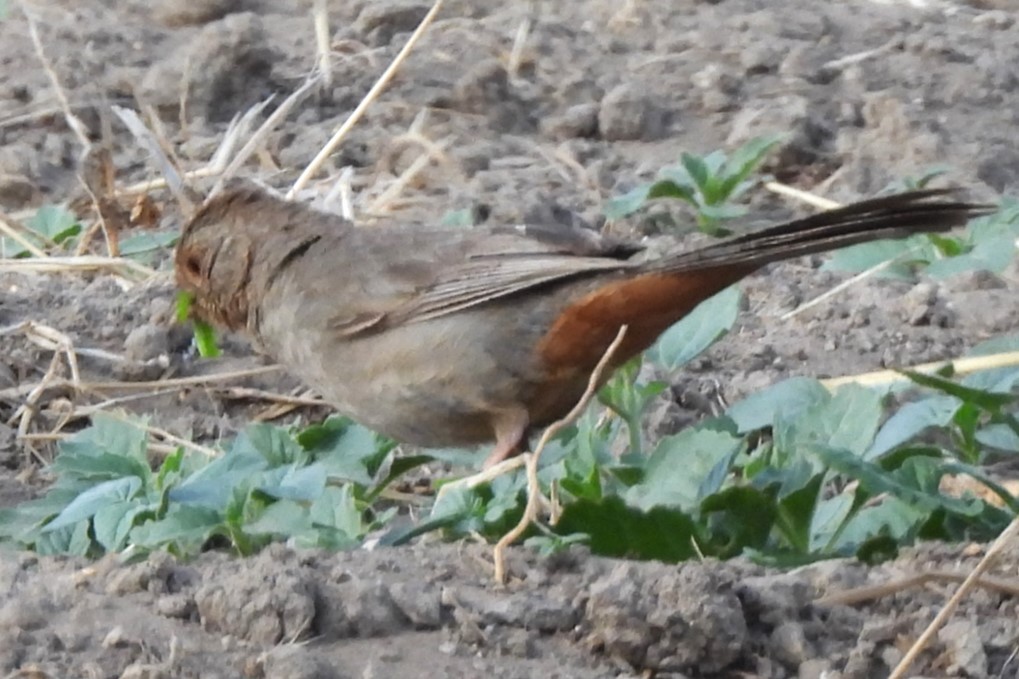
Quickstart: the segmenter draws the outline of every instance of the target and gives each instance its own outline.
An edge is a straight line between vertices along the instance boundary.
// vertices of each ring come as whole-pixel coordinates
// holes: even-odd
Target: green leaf
[[[454,227],[467,228],[474,225],[474,211],[470,208],[450,211],[445,214],[440,221],[441,225],[447,227]]]
[[[266,458],[246,444],[238,445],[236,439],[234,445],[222,456],[213,460],[180,483],[177,487],[170,490],[168,497],[172,502],[224,512],[235,492],[240,486],[245,489],[255,481],[256,475],[269,467]]]
[[[1011,427],[1005,424],[992,424],[978,430],[975,435],[976,439],[982,446],[1010,452],[1019,452],[1019,434]]]
[[[739,312],[741,293],[738,286],[730,286],[697,306],[693,311],[665,332],[648,352],[648,357],[657,364],[671,370],[676,370],[700,354],[728,332],[734,324]]]
[[[646,510],[656,506],[678,507],[689,511],[695,509],[706,496],[717,492],[742,444],[742,440],[726,432],[693,428],[689,428],[661,440],[646,463],[644,481],[631,487],[625,494],[628,504]]]
[[[323,464],[316,463],[306,466],[295,463],[267,471],[263,476],[264,480],[257,486],[258,490],[274,498],[308,502],[318,499],[323,493],[325,489],[327,476]]]
[[[45,523],[57,515],[80,494],[79,489],[59,487],[52,487],[43,497],[21,503],[17,507],[0,510],[0,540],[13,540],[26,549],[32,547]]]
[[[93,515],[93,529],[96,541],[107,553],[121,551],[126,546],[128,537],[139,515],[152,510],[151,506],[144,505],[130,499],[129,501],[118,501],[102,507]]]
[[[410,471],[428,463],[433,462],[435,458],[430,455],[420,455],[392,457],[391,462],[383,477],[375,481],[374,485],[364,498],[366,502],[371,503],[387,488],[395,481]]]
[[[749,177],[761,164],[769,152],[782,142],[786,135],[782,134],[775,134],[751,139],[730,154],[722,170],[724,178],[720,191],[727,198],[732,197],[737,187]]]
[[[697,204],[694,192],[690,187],[679,184],[669,179],[661,179],[650,185],[646,195],[646,200],[665,198],[671,198],[681,200],[689,203],[693,205]]]
[[[142,485],[141,480],[133,476],[129,476],[100,483],[82,493],[69,503],[60,514],[45,526],[44,531],[50,531],[75,524],[91,517],[104,506],[118,502],[131,500],[140,489]]]
[[[682,167],[686,170],[695,186],[703,191],[709,180],[710,172],[707,164],[704,158],[685,152],[681,154],[680,160]]]
[[[886,421],[877,434],[871,446],[863,456],[868,460],[874,460],[912,439],[929,427],[944,427],[950,424],[961,403],[955,396],[940,395],[905,404]]]
[[[728,488],[705,498],[700,507],[701,514],[709,527],[710,535],[709,544],[701,544],[702,550],[720,558],[730,558],[738,555],[748,548],[760,549],[766,545],[777,514],[777,507],[773,497],[757,489],[743,486]]]
[[[154,255],[174,245],[179,237],[179,233],[175,231],[151,232],[138,231],[120,240],[119,248],[121,256],[126,257],[145,264],[149,264],[155,260]]]
[[[779,497],[776,526],[794,552],[800,554],[809,554],[812,527],[815,511],[820,495],[825,473],[816,473],[812,477],[797,470],[806,470],[806,465],[802,464],[797,468],[796,479],[787,474],[779,491]]]
[[[53,531],[42,533],[35,545],[35,550],[42,555],[57,555],[88,556],[92,550],[93,544],[89,534],[89,521],[82,521],[76,524]]]
[[[775,448],[784,451],[796,451],[815,443],[848,450],[861,456],[870,447],[882,416],[881,396],[876,391],[850,383],[840,388],[828,399],[820,399],[794,418],[784,410],[782,414],[785,426],[775,428]]]
[[[23,235],[38,247],[45,249],[53,244],[58,244],[80,233],[81,227],[73,213],[60,206],[48,205],[40,208],[33,217],[25,222],[28,232]],[[30,253],[20,243],[9,238],[0,238],[0,253],[6,257],[12,258],[25,256]]]
[[[730,407],[726,414],[736,423],[739,432],[744,433],[760,429],[772,425],[780,409],[786,416],[794,418],[818,402],[827,402],[831,395],[823,385],[815,379],[803,377],[793,377],[751,395]]]
[[[58,444],[58,452],[65,453],[98,456],[105,454],[132,459],[143,464],[148,470],[147,451],[147,434],[144,420],[134,425],[134,419],[127,415],[117,416],[104,412],[97,412],[92,417],[90,426]]]
[[[219,511],[204,507],[184,505],[176,505],[170,509],[165,517],[159,520],[148,522],[133,528],[130,533],[130,542],[149,549],[163,549],[172,544],[178,545],[184,553],[195,553],[211,536],[224,531],[223,516]]]
[[[905,370],[907,371],[899,371],[915,383],[941,392],[956,397],[966,403],[970,403],[984,410],[991,412],[998,412],[1005,406],[1015,402],[1017,398],[1015,395],[1007,393],[995,393],[971,388],[938,376]]]
[[[49,241],[58,244],[80,233],[81,227],[75,215],[65,208],[57,205],[46,205],[39,208],[35,215],[26,222],[26,226]]]
[[[973,271],[987,271],[1000,274],[1014,259],[1015,243],[1015,236],[1010,234],[979,242],[968,252],[935,260],[927,268],[927,274],[935,278],[946,278],[962,273]]]
[[[272,535],[284,538],[312,531],[312,524],[309,508],[301,503],[287,498],[270,504],[261,512],[257,519],[244,523],[244,531],[253,535]]]
[[[985,356],[1008,352],[1019,351],[1019,334],[997,336],[979,343],[970,349],[966,354],[968,356]]]
[[[810,521],[809,550],[810,554],[839,554],[836,540],[855,506],[855,496],[847,491],[821,500],[816,505]]]
[[[922,524],[933,510],[911,504],[907,499],[894,496],[889,496],[882,499],[879,503],[862,508],[848,521],[839,538],[841,548],[848,550],[860,549],[869,542],[879,537],[888,538],[897,544],[911,542]]]
[[[194,338],[196,347],[200,356],[204,358],[214,358],[221,355],[217,340],[215,331],[209,324],[199,320],[193,320],[193,326]]]
[[[362,426],[343,418],[330,418],[321,428],[310,427],[297,437],[323,466],[330,478],[349,481],[365,486],[371,485],[374,475],[391,450],[395,447],[395,443]],[[314,438],[314,444],[309,444],[310,437]]]
[[[833,469],[859,481],[862,487],[873,497],[886,493],[894,496],[921,512],[931,512],[939,508],[965,516],[974,516],[980,512],[982,503],[978,501],[970,502],[942,495],[938,489],[938,482],[943,474],[941,461],[922,456],[911,457],[903,463],[901,468],[891,473],[885,471],[879,466],[863,460],[849,451],[821,445],[814,446],[814,451]]]
[[[132,476],[140,480],[147,477],[150,472],[146,466],[133,459],[118,455],[105,453],[95,454],[88,452],[67,452],[65,448],[54,461],[53,470],[68,483],[78,481],[90,484]]]
[[[270,466],[274,466],[307,462],[311,457],[287,430],[267,423],[256,423],[247,426],[236,438],[231,449],[231,454],[240,451],[252,451],[262,455]]]
[[[930,261],[931,257],[923,259],[921,253],[931,246],[924,236],[915,236],[902,240],[879,240],[850,246],[836,250],[822,266],[822,270],[829,271],[863,272],[890,260],[896,260],[895,263],[882,270],[880,275],[908,280],[914,278],[908,265],[910,261]]]
[[[651,184],[643,184],[618,197],[609,200],[604,209],[604,213],[607,219],[612,220],[617,220],[633,214],[642,208],[647,202]]]
[[[318,525],[336,529],[351,539],[356,541],[364,535],[368,529],[363,520],[363,513],[357,508],[351,486],[348,484],[340,487],[330,486],[325,491],[311,506],[310,515],[313,522]]]
[[[696,524],[689,515],[679,510],[655,507],[645,512],[627,505],[617,495],[597,502],[584,499],[567,505],[555,529],[560,535],[585,534],[590,536],[589,544],[593,553],[604,556],[662,560],[666,562],[677,562],[696,556],[694,543],[697,532]]]
[[[701,217],[712,222],[719,222],[738,218],[747,214],[746,208],[742,206],[728,203],[719,203],[715,204],[707,204],[699,207],[699,213]],[[720,236],[727,235],[726,233],[715,233],[708,231],[709,235],[716,235]]]

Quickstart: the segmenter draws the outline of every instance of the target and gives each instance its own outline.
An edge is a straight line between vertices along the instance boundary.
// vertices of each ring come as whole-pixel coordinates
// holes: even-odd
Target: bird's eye
[[[184,264],[183,262],[185,272],[189,275],[194,277],[198,277],[202,274],[201,260],[196,254],[189,254],[185,257]]]

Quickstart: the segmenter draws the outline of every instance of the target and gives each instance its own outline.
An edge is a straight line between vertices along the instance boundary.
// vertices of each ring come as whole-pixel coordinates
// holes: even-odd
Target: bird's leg
[[[496,442],[492,451],[486,459],[483,465],[483,469],[488,469],[510,458],[518,455],[524,451],[527,431],[529,424],[529,413],[523,408],[502,412],[493,417],[493,426]]]
[[[523,466],[528,462],[526,456],[522,455],[529,421],[529,417],[526,410],[522,409],[509,411],[493,417],[493,427],[495,432],[496,444],[483,464],[481,472],[442,485],[436,496],[436,505],[449,492],[456,488],[472,489]]]

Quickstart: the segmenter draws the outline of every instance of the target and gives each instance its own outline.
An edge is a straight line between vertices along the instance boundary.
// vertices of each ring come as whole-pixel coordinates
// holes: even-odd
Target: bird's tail
[[[672,273],[744,265],[749,271],[768,263],[880,239],[902,238],[917,233],[946,231],[964,224],[971,218],[990,213],[993,207],[953,199],[954,190],[949,189],[926,189],[866,200],[721,242],[698,250],[683,253],[648,264],[648,269],[662,273]]]

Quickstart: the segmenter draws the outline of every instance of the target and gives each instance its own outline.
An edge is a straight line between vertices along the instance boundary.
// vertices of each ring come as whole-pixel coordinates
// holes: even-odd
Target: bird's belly
[[[526,350],[531,340],[508,347],[504,336],[482,311],[401,326],[350,341],[289,342],[266,348],[287,368],[314,389],[337,410],[364,425],[401,442],[427,447],[468,446],[493,440],[492,416],[500,412],[526,406],[533,396],[537,371],[532,352]]]

